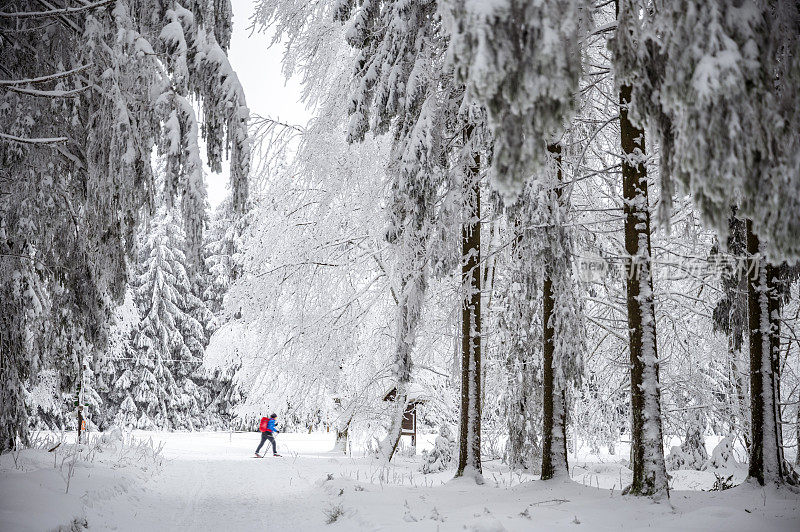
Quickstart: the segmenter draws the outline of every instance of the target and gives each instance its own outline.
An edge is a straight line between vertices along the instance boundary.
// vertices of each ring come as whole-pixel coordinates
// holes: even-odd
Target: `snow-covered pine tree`
[[[515,438],[510,450],[519,452],[524,448],[540,457],[542,478],[547,479],[565,474],[568,470],[566,450],[566,409],[567,389],[572,385],[580,385],[583,368],[584,335],[583,312],[578,284],[573,277],[572,258],[572,233],[563,226],[569,211],[561,186],[565,164],[559,143],[549,146],[551,160],[549,168],[526,186],[516,203],[508,209],[514,236],[515,249],[512,256],[517,272],[509,294],[505,296],[506,309],[503,314],[504,329],[518,328],[519,332],[510,335],[509,349],[515,360],[509,379],[520,381],[510,386],[513,391],[525,384],[530,388],[517,390],[514,395],[526,400],[510,410],[510,430]],[[532,456],[512,456],[513,461],[531,466]],[[534,426],[539,413],[530,410],[542,404],[541,430]],[[541,433],[541,449],[537,439]]]
[[[558,139],[574,110],[581,70],[581,36],[588,18],[576,0],[548,0],[533,2],[522,0],[484,3],[459,0],[453,3],[453,36],[450,49],[459,79],[466,83],[469,94],[487,109],[487,122],[494,138],[492,167],[493,185],[507,197],[515,197],[532,174],[546,166],[548,144]]]
[[[129,389],[138,412],[137,428],[193,428],[201,419],[206,405],[202,391],[193,380],[199,378],[198,370],[202,364],[205,333],[203,326],[192,314],[205,306],[193,293],[184,252],[184,232],[172,209],[160,206],[143,237],[133,282],[135,298],[141,319],[132,337],[134,364],[128,368],[128,378],[121,378],[117,385]]]
[[[730,205],[738,206],[738,215],[749,221],[755,252],[767,257],[767,271],[785,259],[800,257],[797,235],[800,230],[800,160],[797,156],[800,131],[800,96],[795,88],[800,80],[800,5],[789,0],[777,0],[768,2],[724,0],[709,2],[690,0],[668,3],[660,9],[649,9],[649,2],[625,0],[614,46],[616,68],[634,87],[634,121],[650,125],[657,133],[661,148],[662,188],[671,192],[673,176],[688,189],[705,220],[724,238],[729,232]],[[776,393],[765,390],[758,400],[758,389],[751,388],[751,395],[760,408],[751,411],[753,436],[757,436],[757,424],[771,431],[781,423],[773,418],[778,410],[767,403],[776,399]],[[751,461],[757,464],[751,472],[758,481],[785,482],[782,464],[771,463],[776,451],[770,442],[767,448],[750,452],[764,453],[764,463],[755,455]],[[751,355],[751,372],[764,373],[757,378],[759,386],[774,381],[767,358]],[[752,314],[757,308],[750,304],[751,344],[771,343],[759,336],[767,329],[753,330],[761,321]],[[762,281],[757,298],[751,294],[748,299],[757,302],[768,290]]]
[[[459,76],[467,85],[469,93],[487,109],[489,126],[494,136],[492,169],[495,186],[508,197],[516,196],[529,178],[544,169],[549,145],[558,139],[574,109],[581,69],[581,35],[586,19],[576,1],[533,2],[514,1],[484,5],[468,2],[457,2],[454,11],[455,25],[451,50]],[[562,257],[543,257],[543,265],[548,274],[543,278],[544,342],[544,386],[543,479],[566,472],[566,402],[564,375],[572,376],[572,361],[582,353],[555,353],[556,346],[565,346],[570,343],[554,336],[560,310],[570,305],[558,299],[563,282],[557,282],[559,293],[553,290],[553,277],[565,282],[570,274],[560,271],[569,264],[568,254]],[[555,250],[562,246],[557,229],[549,232],[556,236]],[[573,338],[580,338],[571,329],[572,323],[563,332]],[[546,223],[558,223],[559,217],[556,210]],[[557,190],[560,185],[551,183],[549,193]],[[570,369],[555,367],[562,362]],[[528,233],[530,239],[539,236]]]
[[[501,310],[498,327],[501,337],[500,348],[504,354],[507,383],[502,397],[505,420],[509,436],[506,451],[506,461],[510,467],[539,471],[541,466],[541,452],[540,433],[542,405],[541,326],[540,298],[538,294],[537,277],[537,265],[529,259],[530,242],[522,236],[528,222],[524,217],[528,211],[521,208],[524,202],[517,202],[508,214],[512,244],[509,257],[500,275],[508,277],[499,296]]]
[[[784,457],[780,405],[780,362],[781,358],[780,319],[783,295],[781,291],[781,267],[770,264],[764,259],[765,247],[761,245],[758,236],[754,234],[752,221],[747,219],[747,249],[749,256],[747,305],[748,312],[750,363],[751,419],[751,438],[749,476],[760,484],[800,484],[800,477],[786,461]]]
[[[438,472],[447,469],[454,460],[455,440],[451,430],[448,425],[444,424],[440,427],[439,433],[435,439],[434,448],[425,453],[425,461],[422,466],[421,470],[424,474],[428,474]]]
[[[192,316],[203,325],[205,334],[203,348],[207,347],[213,333],[224,323],[223,302],[229,288],[242,272],[242,238],[247,216],[239,216],[233,210],[231,198],[227,197],[215,210],[211,215],[208,229],[204,233],[205,244],[203,248],[204,266],[202,275],[194,275],[193,294],[200,296],[190,298]],[[217,367],[211,368],[203,366],[197,369],[194,379],[201,387],[204,403],[211,406],[208,422],[212,424],[222,423],[222,426],[230,426],[235,416],[234,407],[242,401],[242,394],[235,381],[235,374],[240,368],[241,364],[234,364],[228,367]]]
[[[800,5],[791,0],[713,0],[681,0],[654,7],[651,0],[620,0],[620,31],[613,47],[615,68],[633,87],[632,121],[639,126],[650,125],[656,133],[661,153],[661,180],[667,207],[673,179],[684,185],[706,221],[723,239],[728,234],[730,206],[737,204],[739,217],[753,220],[753,229],[773,262],[800,257],[800,245],[796,236],[800,230],[800,160],[797,156],[800,136],[800,97],[796,88],[800,80]]]
[[[544,184],[546,192],[541,194],[545,198],[544,213],[545,223],[541,262],[545,267],[542,281],[543,397],[542,460],[541,477],[545,480],[569,474],[566,448],[567,410],[567,390],[570,385],[579,385],[583,371],[584,331],[583,310],[572,268],[572,236],[561,226],[568,210],[563,192],[563,157],[561,144],[549,144],[548,151],[552,154],[555,178]]]
[[[458,172],[462,177],[463,211],[461,229],[461,286],[463,301],[461,307],[461,396],[459,444],[459,458],[456,476],[474,477],[480,484],[481,464],[481,414],[483,398],[482,387],[484,373],[481,368],[482,358],[482,291],[484,276],[481,261],[481,174],[480,136],[482,129],[469,122],[464,131],[464,144],[460,154],[463,160]],[[471,111],[477,117],[482,114],[478,107]]]
[[[748,363],[745,359],[746,353],[743,349],[748,334],[747,297],[748,286],[746,268],[742,268],[747,250],[746,245],[746,223],[736,217],[736,209],[733,207],[729,221],[729,231],[725,247],[716,242],[712,250],[712,256],[719,257],[722,266],[721,281],[722,296],[714,308],[712,316],[714,329],[726,335],[728,350],[725,372],[729,379],[723,384],[727,395],[736,399],[731,403],[728,415],[732,425],[741,428],[740,436],[742,437],[746,451],[750,451],[749,383],[746,377],[746,368]],[[728,256],[733,260],[725,260]]]
[[[242,252],[244,228],[246,224],[245,218],[237,216],[233,209],[231,198],[226,198],[212,213],[208,230],[205,233],[206,242],[204,251],[207,274],[206,285],[202,297],[210,311],[214,314],[215,318],[214,328],[220,325],[222,305],[224,297],[232,283],[242,274]]]

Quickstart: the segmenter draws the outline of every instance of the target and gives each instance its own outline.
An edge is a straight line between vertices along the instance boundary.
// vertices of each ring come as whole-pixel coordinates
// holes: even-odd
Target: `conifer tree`
[[[487,109],[487,121],[494,137],[492,169],[493,184],[511,203],[520,193],[533,195],[522,200],[527,216],[543,218],[548,228],[540,234],[525,232],[525,237],[536,241],[530,245],[541,254],[528,260],[537,260],[547,273],[542,279],[543,315],[543,400],[544,412],[542,470],[543,479],[567,472],[566,439],[566,380],[579,378],[581,351],[565,338],[579,339],[581,335],[574,319],[561,320],[574,309],[570,304],[569,245],[560,226],[559,206],[537,200],[535,194],[549,195],[556,204],[560,185],[543,178],[547,173],[548,149],[562,134],[574,110],[581,68],[580,36],[586,19],[577,2],[555,0],[540,2],[512,1],[485,6],[475,3],[457,2],[454,11],[455,24],[451,52],[455,61],[458,77],[465,82],[469,93]],[[526,191],[525,182],[532,179],[532,185]],[[561,177],[560,156],[557,173]]]
[[[768,263],[763,257],[765,247],[760,244],[758,236],[753,233],[753,222],[747,219],[747,250],[749,257],[747,302],[749,334],[751,410],[751,438],[748,476],[763,485],[799,484],[800,478],[784,458],[780,404],[780,319],[783,295],[780,289],[782,268]]]
[[[202,325],[192,314],[200,309],[208,312],[203,303],[192,292],[192,285],[187,269],[182,228],[169,208],[162,207],[157,212],[142,240],[134,282],[135,300],[142,318],[132,336],[134,364],[126,370],[118,385],[124,388],[126,384],[133,389],[132,398],[138,410],[137,428],[192,428],[203,408],[202,393],[194,381],[199,378],[198,370],[201,366],[205,341],[205,332]]]
[[[800,134],[800,96],[796,88],[800,80],[800,6],[792,0],[714,0],[679,0],[655,8],[650,0],[620,0],[620,24],[613,47],[615,70],[632,85],[632,119],[639,127],[652,126],[660,149],[660,177],[664,200],[661,216],[665,222],[675,181],[682,183],[707,223],[724,239],[728,234],[730,205],[737,205],[739,217],[753,221],[753,230],[773,262],[800,256],[800,245],[796,236],[800,230],[800,201],[795,191],[800,189],[798,149]]]
[[[226,198],[212,214],[209,229],[206,233],[205,256],[205,261],[207,272],[207,281],[202,297],[209,309],[218,320],[222,308],[223,298],[232,282],[236,280],[241,273],[241,254],[243,225],[244,221],[235,215],[230,198]]]
[[[619,78],[620,139],[623,156],[622,167],[622,188],[625,218],[624,222],[628,329],[629,341],[631,404],[631,461],[634,480],[624,491],[636,495],[648,495],[657,500],[669,496],[663,450],[658,357],[652,271],[651,231],[644,131],[633,124],[629,115],[633,88],[625,78]],[[636,16],[623,1],[617,3],[618,28],[614,45],[615,53],[622,54],[631,44],[632,37],[629,25]]]
[[[794,88],[800,79],[800,7],[796,2],[777,0],[768,2],[721,0],[710,2],[687,0],[665,4],[662,9],[650,9],[649,1],[621,0],[617,37],[612,45],[616,69],[631,87],[632,120],[655,129],[659,141],[663,198],[662,219],[667,217],[673,178],[685,186],[708,224],[723,238],[728,237],[730,205],[737,205],[738,214],[749,221],[748,252],[766,258],[765,271],[775,267],[784,259],[800,257],[797,235],[800,226],[798,152],[800,133],[800,96]],[[748,306],[751,350],[751,371],[760,374],[751,381],[752,415],[751,433],[768,447],[758,450],[751,448],[752,475],[758,482],[773,481],[780,484],[792,478],[782,474],[784,467],[776,457],[775,442],[770,443],[779,423],[773,402],[778,400],[769,383],[777,383],[769,362],[770,328],[761,321],[767,317],[768,282],[763,279],[756,288],[749,286]],[[767,439],[761,440],[760,428],[767,430]]]

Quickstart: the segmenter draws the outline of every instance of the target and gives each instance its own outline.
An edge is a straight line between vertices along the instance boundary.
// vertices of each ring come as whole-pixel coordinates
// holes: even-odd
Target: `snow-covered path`
[[[194,440],[184,434],[158,436],[166,440],[165,452],[166,462],[162,471],[137,492],[92,506],[86,513],[90,529],[143,530],[273,530],[312,529],[322,524],[320,511],[308,512],[309,507],[318,507],[314,500],[315,482],[319,482],[319,473],[334,456],[324,453],[304,453],[300,456],[281,441],[284,457],[251,458],[253,449],[258,442],[258,434],[233,434],[221,433]],[[326,446],[324,441],[309,442],[306,437],[305,447]]]
[[[119,530],[170,530],[183,529],[206,530],[264,530],[267,522],[276,529],[285,529],[306,524],[297,522],[297,517],[302,515],[313,484],[293,466],[291,460],[208,460],[200,461],[174,460],[165,465],[163,472],[151,481],[142,493],[104,503],[87,514],[90,529],[115,528]]]

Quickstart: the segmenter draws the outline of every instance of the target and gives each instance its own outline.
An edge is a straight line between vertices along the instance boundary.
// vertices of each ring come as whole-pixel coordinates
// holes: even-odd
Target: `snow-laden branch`
[[[92,87],[88,85],[76,89],[68,90],[43,90],[31,89],[13,86],[6,87],[6,90],[22,94],[38,97],[61,98],[76,96]]]
[[[10,86],[32,84],[45,82],[66,77],[78,73],[82,72],[93,66],[92,64],[86,64],[67,71],[60,72],[45,76],[15,80],[0,80],[0,86]]]
[[[30,11],[8,12],[0,12],[0,18],[12,18],[16,19],[31,18],[45,18],[63,16],[61,15],[75,14],[109,5],[116,0],[102,0],[95,3],[77,7],[70,7],[60,8],[44,11]]]
[[[0,139],[12,142],[15,142],[27,144],[51,144],[65,142],[68,140],[68,137],[36,138],[30,138],[20,137],[3,133],[0,133]]]

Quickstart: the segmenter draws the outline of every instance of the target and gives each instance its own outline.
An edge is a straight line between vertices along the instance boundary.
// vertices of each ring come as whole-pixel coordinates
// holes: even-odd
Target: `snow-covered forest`
[[[551,530],[579,526],[782,530],[800,526],[800,6],[791,0],[218,0],[2,0],[0,9],[0,514],[12,530],[91,529],[388,529]],[[274,99],[259,86],[246,86],[232,65],[233,32],[264,38],[281,62],[272,74],[292,81],[310,120],[288,121],[275,101],[263,116],[249,108],[247,98]],[[237,479],[264,474],[263,463],[249,461],[261,432],[286,455],[266,473],[276,492]],[[277,513],[261,527],[251,505],[266,502]],[[208,182],[227,179],[225,197],[209,198]],[[173,497],[182,510],[177,520],[162,520]],[[33,518],[31,507],[53,508]],[[274,412],[275,433],[264,427]]]

